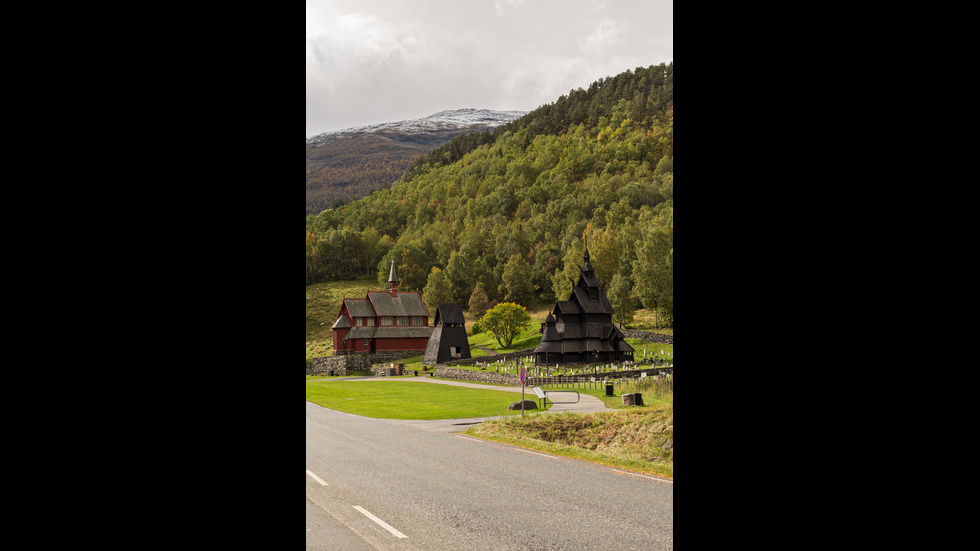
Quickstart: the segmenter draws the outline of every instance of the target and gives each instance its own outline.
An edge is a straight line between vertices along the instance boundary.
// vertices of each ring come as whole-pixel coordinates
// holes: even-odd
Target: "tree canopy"
[[[518,304],[505,302],[498,304],[486,312],[479,322],[486,332],[492,334],[499,344],[505,348],[511,347],[514,338],[530,325],[531,319],[525,307]]]

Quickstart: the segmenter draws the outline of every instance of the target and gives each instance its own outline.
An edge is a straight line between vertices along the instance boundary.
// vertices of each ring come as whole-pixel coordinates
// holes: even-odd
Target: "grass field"
[[[451,419],[508,415],[520,415],[520,410],[507,410],[510,404],[520,400],[520,394],[493,390],[481,390],[455,386],[398,380],[369,381],[313,380],[308,379],[306,385],[306,400],[327,408],[368,417],[390,419]]]

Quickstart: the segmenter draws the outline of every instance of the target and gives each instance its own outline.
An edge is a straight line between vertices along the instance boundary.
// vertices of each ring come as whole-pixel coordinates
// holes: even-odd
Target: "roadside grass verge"
[[[636,408],[622,411],[585,414],[562,413],[489,420],[467,430],[463,434],[575,459],[579,459],[632,471],[673,479],[672,458],[672,439],[673,427],[672,404],[654,407]]]
[[[373,381],[352,381],[306,380],[306,400],[326,408],[373,418],[427,420],[516,415],[520,416],[520,410],[507,410],[510,404],[520,400],[520,394],[501,391],[475,389],[462,387],[406,381],[397,379]]]

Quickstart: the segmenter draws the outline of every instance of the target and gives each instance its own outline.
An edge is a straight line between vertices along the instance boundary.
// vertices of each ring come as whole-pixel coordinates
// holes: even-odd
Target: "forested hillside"
[[[566,299],[578,274],[586,241],[597,273],[615,309],[626,317],[636,298],[644,307],[655,309],[665,325],[672,324],[673,184],[672,161],[672,63],[631,70],[593,83],[587,90],[577,89],[490,133],[457,137],[417,160],[397,184],[360,200],[307,217],[307,283],[374,274],[383,288],[391,259],[395,259],[402,289],[434,289],[466,307],[478,284],[489,300],[527,302],[532,296],[546,300]]]
[[[397,180],[417,156],[429,151],[434,144],[397,141],[383,135],[363,134],[355,136],[339,138],[317,145],[307,144],[306,189],[307,214],[319,213],[328,208],[367,196],[372,192]]]

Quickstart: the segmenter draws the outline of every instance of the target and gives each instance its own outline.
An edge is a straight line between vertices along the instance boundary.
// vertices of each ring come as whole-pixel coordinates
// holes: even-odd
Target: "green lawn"
[[[510,404],[520,400],[520,394],[501,391],[473,389],[462,387],[394,379],[379,381],[306,380],[306,400],[327,408],[372,418],[425,420],[432,419],[451,419],[521,414],[520,410],[507,410]]]
[[[504,349],[490,333],[478,333],[474,335],[467,335],[471,350],[471,356],[476,346],[484,346],[499,353],[512,352],[535,347],[541,342],[540,323],[533,323],[515,338],[510,347]]]

